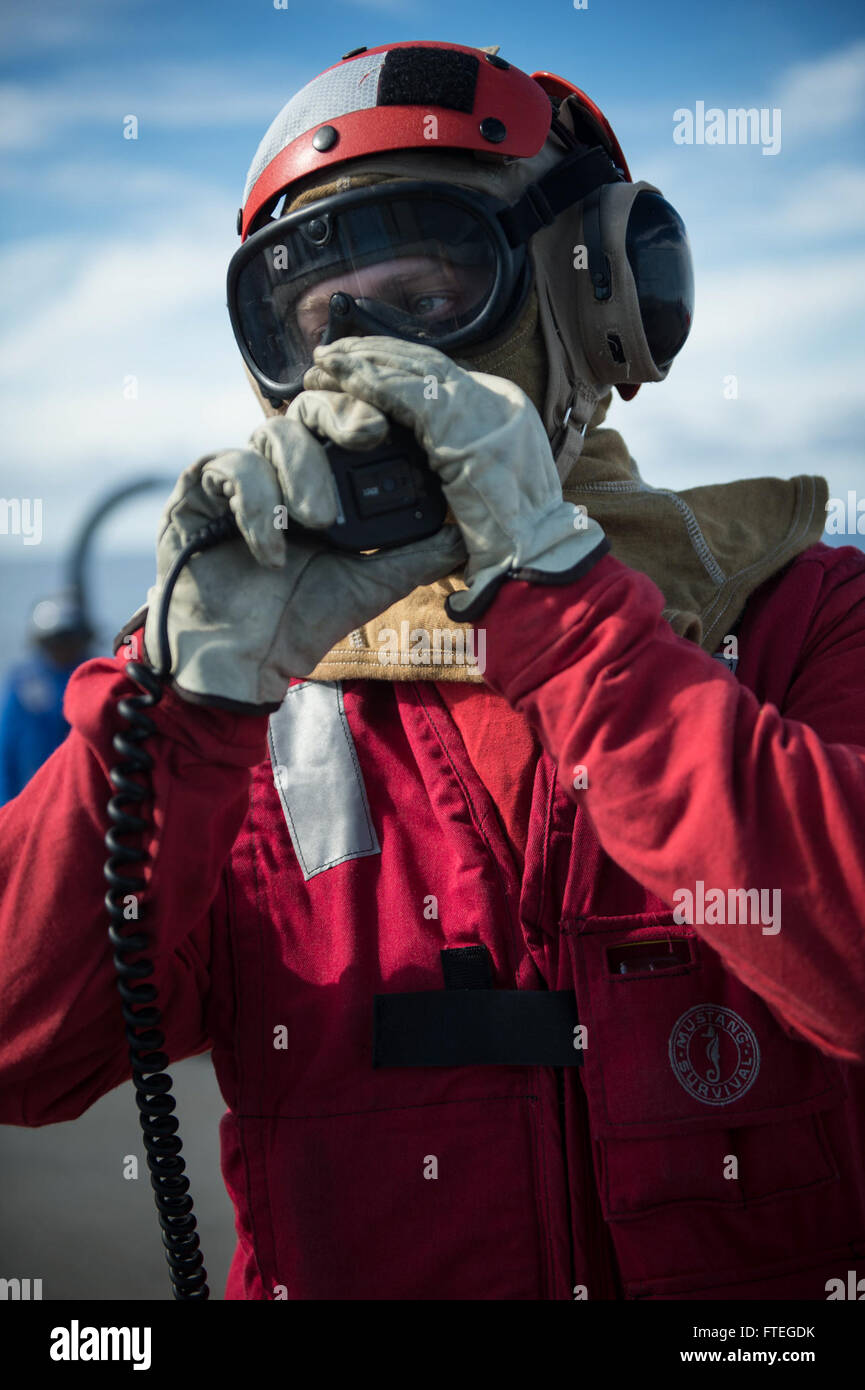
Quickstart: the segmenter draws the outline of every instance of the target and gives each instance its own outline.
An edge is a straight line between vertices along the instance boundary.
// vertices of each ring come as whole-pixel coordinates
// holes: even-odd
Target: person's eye
[[[452,296],[446,293],[413,296],[411,303],[412,312],[420,316],[429,316],[442,311],[445,308],[449,307],[452,301]]]
[[[302,338],[310,354],[314,348],[320,344],[325,334],[327,327],[327,321],[323,321],[311,327],[300,318],[297,323]]]

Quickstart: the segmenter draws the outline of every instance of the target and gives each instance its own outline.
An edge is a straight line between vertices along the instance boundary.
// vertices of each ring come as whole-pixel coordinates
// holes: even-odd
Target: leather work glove
[[[144,640],[149,660],[158,661],[158,614],[160,592],[176,555],[195,532],[230,508],[242,535],[192,557],[180,575],[169,606],[168,635],[172,658],[172,686],[182,697],[195,703],[260,714],[279,708],[292,677],[308,675],[332,646],[358,625],[369,621],[415,588],[449,574],[466,559],[458,528],[450,524],[425,540],[368,555],[338,553],[312,532],[303,535],[278,526],[285,514],[307,527],[325,528],[337,519],[337,494],[324,449],[313,428],[346,448],[369,448],[385,439],[389,421],[376,409],[345,395],[323,391],[300,393],[283,416],[272,417],[252,434],[248,448],[206,456],[182,473],[165,507],[157,543],[157,582],[149,591]]]
[[[487,610],[506,577],[548,584],[571,584],[611,548],[601,527],[582,510],[565,501],[546,432],[537,410],[519,387],[504,378],[463,369],[435,348],[389,337],[347,337],[315,348],[314,363],[303,379],[310,389],[335,389],[374,406],[413,431],[440,479],[470,556],[464,576],[469,588],[450,595],[444,607],[452,619],[473,621]],[[428,398],[431,378],[437,382],[435,398]]]

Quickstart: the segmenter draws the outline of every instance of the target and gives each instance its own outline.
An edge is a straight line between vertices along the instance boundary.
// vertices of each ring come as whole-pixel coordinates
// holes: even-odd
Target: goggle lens
[[[435,345],[477,321],[487,308],[499,277],[499,251],[486,221],[466,206],[432,198],[390,196],[387,200],[357,204],[332,211],[318,209],[267,230],[236,276],[233,307],[243,339],[258,371],[273,383],[296,381],[311,362],[314,348],[326,335],[331,297],[340,292],[349,294],[384,332]]]

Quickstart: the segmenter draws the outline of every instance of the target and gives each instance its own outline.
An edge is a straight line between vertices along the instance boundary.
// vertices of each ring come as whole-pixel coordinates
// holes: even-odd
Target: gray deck
[[[76,1121],[34,1128],[0,1125],[0,1278],[42,1278],[42,1300],[172,1300],[168,1272],[131,1082],[107,1094]],[[226,1108],[214,1076],[209,1053],[171,1066],[183,1147],[207,1270],[211,1299],[222,1299],[235,1239],[233,1212],[219,1169],[218,1123]],[[123,1179],[123,1158],[130,1153],[138,1158],[138,1179]]]

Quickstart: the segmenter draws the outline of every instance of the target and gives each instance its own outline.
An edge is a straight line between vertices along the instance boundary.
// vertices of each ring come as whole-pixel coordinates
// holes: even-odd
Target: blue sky
[[[796,0],[683,6],[670,0],[589,0],[585,11],[564,0],[531,4],[410,0],[289,2],[283,10],[269,0],[166,2],[19,0],[0,15],[0,177],[4,206],[0,244],[5,303],[0,331],[0,407],[4,423],[0,494],[44,498],[45,548],[61,548],[90,500],[109,483],[150,467],[175,475],[201,454],[244,443],[260,418],[236,354],[224,304],[224,270],[237,242],[233,223],[247,167],[267,124],[295,90],[351,47],[422,38],[500,46],[503,55],[529,71],[547,67],[582,87],[606,110],[635,175],[657,184],[679,209],[689,229],[697,272],[695,325],[690,342],[665,383],[644,388],[632,404],[615,404],[608,421],[622,432],[648,481],[679,488],[740,477],[821,472],[835,495],[865,490],[862,443],[865,432],[865,25],[861,4]],[[781,150],[767,158],[758,146],[681,146],[673,142],[673,112],[696,104],[781,109]],[[148,547],[154,507],[124,524],[125,543]],[[138,116],[139,139],[123,140],[123,118]],[[734,374],[739,397],[725,399],[723,382]],[[137,378],[137,399],[123,395],[129,377]]]

